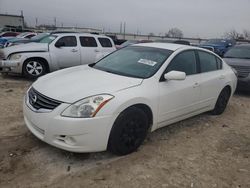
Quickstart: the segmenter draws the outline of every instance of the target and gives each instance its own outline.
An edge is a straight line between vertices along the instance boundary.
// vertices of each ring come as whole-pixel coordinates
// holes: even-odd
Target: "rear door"
[[[98,60],[106,56],[112,52],[116,50],[116,49],[113,42],[108,38],[106,37],[97,37],[98,41],[99,42],[101,47],[100,50],[101,54],[100,52],[99,55],[97,58],[97,60]]]
[[[200,76],[201,94],[201,106],[204,107],[208,107],[213,104],[217,99],[219,94],[225,85],[225,76],[224,72],[222,68],[222,62],[219,58],[212,54],[205,51],[197,50],[198,57],[199,57],[201,77]]]
[[[89,64],[94,63],[96,62],[96,58],[99,53],[101,53],[99,47],[95,38],[96,37],[90,36],[81,36],[79,37],[81,48],[80,46],[81,56],[81,64]]]
[[[76,36],[63,36],[57,40],[55,44],[51,44],[50,47],[50,52],[51,58],[53,62],[57,62],[59,68],[63,68],[75,66],[80,65],[80,55],[79,44],[77,41],[77,40]],[[57,43],[63,44],[64,45],[60,47],[56,47]]]

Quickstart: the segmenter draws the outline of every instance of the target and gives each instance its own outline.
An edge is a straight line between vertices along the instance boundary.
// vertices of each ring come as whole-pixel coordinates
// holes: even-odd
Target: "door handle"
[[[195,88],[199,86],[199,83],[196,82],[193,86],[193,88]]]
[[[100,52],[100,50],[96,49],[95,48],[95,52]]]
[[[79,50],[73,49],[72,48],[71,52],[77,52]]]

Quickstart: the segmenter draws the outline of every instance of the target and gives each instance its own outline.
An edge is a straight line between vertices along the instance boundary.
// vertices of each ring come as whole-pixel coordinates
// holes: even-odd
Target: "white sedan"
[[[119,155],[124,155],[135,151],[142,143],[148,133],[162,127],[210,110],[215,116],[223,113],[229,100],[236,88],[237,80],[235,73],[219,56],[205,49],[175,44],[159,43],[145,43],[126,47],[111,54],[94,64],[79,66],[58,71],[39,78],[28,90],[23,105],[25,122],[29,130],[37,137],[43,141],[56,147],[73,152],[93,152],[107,150]]]

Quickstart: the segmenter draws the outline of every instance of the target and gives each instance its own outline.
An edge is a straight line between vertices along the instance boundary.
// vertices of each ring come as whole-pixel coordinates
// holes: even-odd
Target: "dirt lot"
[[[233,187],[235,188],[250,187],[250,94],[244,93],[239,93],[234,96],[224,114],[220,116],[211,116],[208,114],[203,114],[159,130],[149,135],[143,146],[136,152],[125,157],[118,157],[106,152],[90,154],[76,154],[60,150],[50,146],[40,141],[31,134],[25,126],[22,116],[22,100],[25,92],[31,82],[18,77],[4,77],[0,76],[0,187],[94,187],[98,188],[103,187],[197,187]]]

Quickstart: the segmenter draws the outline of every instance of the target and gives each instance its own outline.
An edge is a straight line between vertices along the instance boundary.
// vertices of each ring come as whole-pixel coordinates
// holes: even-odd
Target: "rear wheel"
[[[32,59],[25,61],[25,62],[23,66],[23,72],[24,76],[28,78],[35,79],[45,74],[46,73],[46,69],[45,64],[44,62],[38,59]]]
[[[136,150],[141,145],[145,138],[146,137],[149,126],[149,121],[147,116],[144,111],[138,108],[134,107],[130,107],[119,115],[115,122],[111,131],[108,146],[108,150],[112,152],[113,153],[120,155],[125,155],[131,153]]]
[[[230,96],[230,89],[227,87],[225,87],[221,92],[217,100],[215,107],[211,112],[212,115],[218,115],[222,114],[225,110],[229,100]]]

